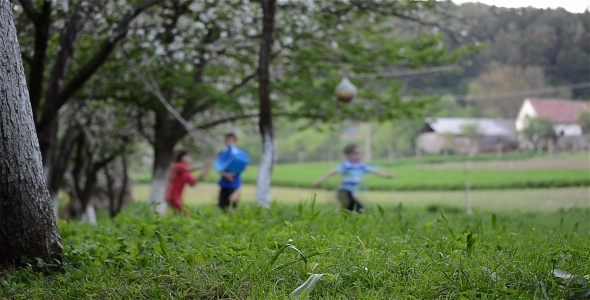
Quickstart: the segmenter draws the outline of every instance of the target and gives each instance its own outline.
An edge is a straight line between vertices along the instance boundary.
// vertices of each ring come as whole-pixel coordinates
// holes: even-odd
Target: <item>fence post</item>
[[[301,150],[298,153],[298,163],[301,167],[302,166],[304,162],[304,158],[305,152]]]

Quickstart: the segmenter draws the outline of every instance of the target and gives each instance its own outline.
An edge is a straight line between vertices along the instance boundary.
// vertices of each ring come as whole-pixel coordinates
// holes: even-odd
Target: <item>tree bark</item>
[[[151,187],[149,200],[154,206],[154,210],[162,216],[166,211],[167,207],[165,200],[165,193],[168,181],[168,174],[170,166],[174,160],[174,147],[179,140],[170,136],[174,133],[169,130],[172,123],[167,117],[167,113],[163,112],[157,114],[155,128],[154,151],[154,160]]]
[[[20,264],[22,256],[42,259],[46,262],[60,261],[63,253],[60,243],[60,238],[51,207],[50,198],[44,178],[38,141],[36,135],[32,111],[16,31],[12,13],[10,0],[0,0],[0,155],[0,264],[9,265]]]
[[[70,124],[63,138],[59,149],[52,158],[51,165],[51,172],[46,174],[47,183],[55,216],[57,219],[59,211],[59,203],[58,194],[59,190],[62,186],[63,178],[67,169],[68,163],[76,141],[81,134],[81,132],[78,126],[73,124]],[[50,171],[46,167],[46,172]]]
[[[259,56],[259,99],[260,103],[259,112],[259,127],[262,140],[263,153],[261,159],[257,181],[256,196],[256,201],[259,206],[267,208],[270,206],[270,193],[272,172],[277,160],[277,150],[274,138],[272,115],[272,104],[270,94],[270,64],[274,30],[276,9],[276,0],[261,0],[261,4],[263,12],[263,25]]]

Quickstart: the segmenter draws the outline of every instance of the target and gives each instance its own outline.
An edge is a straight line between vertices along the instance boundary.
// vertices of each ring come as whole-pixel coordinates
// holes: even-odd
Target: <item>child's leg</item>
[[[229,197],[229,199],[231,203],[232,208],[236,209],[237,208],[237,204],[240,199],[240,191],[241,190],[237,189],[233,191]]]
[[[351,199],[350,192],[345,190],[338,190],[337,195],[338,202],[340,203],[342,208],[349,210],[349,207],[351,203]]]
[[[360,200],[354,195],[351,193],[350,192],[350,197],[351,199],[350,204],[348,209],[351,211],[355,211],[359,213],[362,213],[364,210],[364,206]]]
[[[233,191],[232,189],[222,188],[220,190],[218,202],[219,207],[221,208],[223,212],[227,212],[230,204],[230,198],[231,194]]]
[[[180,200],[178,199],[173,199],[175,200],[169,199],[166,200],[170,208],[176,213],[180,212],[182,208],[182,204]]]
[[[360,213],[364,212],[365,208],[362,202],[359,200],[355,198],[355,212],[356,210],[359,214]]]

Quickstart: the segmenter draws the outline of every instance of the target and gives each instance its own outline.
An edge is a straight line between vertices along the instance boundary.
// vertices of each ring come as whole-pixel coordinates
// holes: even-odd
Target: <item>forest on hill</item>
[[[530,96],[588,100],[590,96],[590,88],[579,85],[590,82],[590,12],[579,14],[571,13],[563,9],[501,8],[478,3],[468,3],[458,6],[452,4],[454,14],[462,19],[467,26],[461,33],[465,41],[476,41],[481,44],[481,49],[463,57],[459,65],[463,67],[460,72],[449,72],[414,76],[403,79],[407,89],[418,89],[424,94],[441,95],[452,95],[458,103],[477,107],[476,116],[515,118],[524,97]],[[475,95],[498,95],[509,94],[501,99],[489,100]],[[563,87],[552,93],[544,91],[552,87]],[[536,91],[527,93],[514,93],[519,91]],[[510,92],[516,95],[510,97]]]

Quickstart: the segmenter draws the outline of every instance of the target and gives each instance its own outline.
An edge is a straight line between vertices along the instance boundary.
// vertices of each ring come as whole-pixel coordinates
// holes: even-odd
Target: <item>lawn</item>
[[[60,271],[42,273],[29,268],[3,273],[0,278],[0,298],[13,299],[285,299],[309,278],[323,276],[312,289],[304,290],[313,299],[561,299],[585,294],[590,287],[584,276],[590,274],[589,209],[566,209],[553,212],[487,211],[479,210],[469,217],[452,206],[411,207],[385,204],[362,215],[335,212],[332,206],[307,202],[298,205],[276,203],[267,211],[246,203],[235,213],[224,215],[209,205],[193,207],[189,218],[170,216],[163,218],[155,217],[148,206],[140,204],[129,205],[123,213],[111,222],[103,219],[96,228],[75,222],[59,222],[66,258]],[[553,276],[563,270],[578,276],[569,281]],[[30,265],[43,266],[42,262],[30,261]]]

